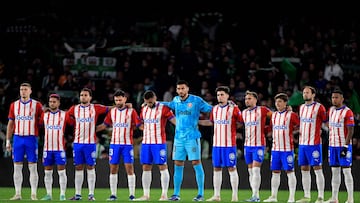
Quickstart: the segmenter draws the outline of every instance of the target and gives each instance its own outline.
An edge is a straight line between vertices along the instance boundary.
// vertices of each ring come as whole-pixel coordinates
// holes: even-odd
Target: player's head
[[[92,97],[92,93],[91,89],[87,88],[83,88],[80,92],[80,103],[83,104],[89,104],[91,101]]]
[[[305,102],[313,102],[316,94],[316,89],[314,87],[310,86],[305,86],[303,89],[303,98]]]
[[[249,90],[245,92],[245,103],[246,107],[251,108],[255,107],[257,103],[258,96],[256,92],[250,91]]]
[[[337,108],[339,108],[343,106],[344,97],[343,96],[343,92],[339,89],[335,89],[332,91],[331,102],[332,100],[332,105],[336,107]]]
[[[189,85],[187,81],[183,80],[179,80],[177,83],[176,91],[179,96],[183,99],[185,99],[188,95],[189,89]]]
[[[27,101],[29,99],[32,92],[31,84],[29,83],[22,83],[20,86],[20,96],[23,101]]]
[[[148,91],[145,91],[143,98],[144,96],[144,102],[147,106],[151,108],[155,106],[157,97],[156,96],[155,92],[151,90],[146,90]]]
[[[288,98],[287,94],[283,93],[278,93],[280,94],[275,95],[275,97],[274,97],[276,109],[279,111],[283,111],[285,110],[287,106]]]
[[[221,86],[217,87],[215,91],[217,98],[218,102],[223,105],[224,103],[225,105],[228,101],[230,90],[230,88],[226,86]]]
[[[126,93],[122,90],[117,90],[114,94],[114,100],[116,107],[121,108],[123,108],[124,107],[127,100]]]
[[[49,100],[48,102],[50,110],[54,111],[58,109],[60,105],[60,95],[56,94],[50,94],[49,96]]]

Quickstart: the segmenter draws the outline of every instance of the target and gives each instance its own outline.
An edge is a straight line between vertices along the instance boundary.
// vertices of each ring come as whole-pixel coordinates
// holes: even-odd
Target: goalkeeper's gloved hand
[[[340,157],[346,157],[348,149],[348,145],[344,145],[341,150]]]

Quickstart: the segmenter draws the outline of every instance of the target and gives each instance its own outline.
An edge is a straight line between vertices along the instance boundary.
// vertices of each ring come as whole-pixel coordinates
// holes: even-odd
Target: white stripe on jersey
[[[242,115],[245,127],[245,141],[244,146],[253,146],[251,147],[258,146],[265,146],[265,139],[264,130],[265,126],[262,122],[262,117],[267,115],[262,115],[262,110],[261,106],[257,106],[251,109],[247,109],[243,110]]]
[[[272,114],[271,123],[272,121],[272,136],[273,140],[272,149],[274,151],[291,151],[294,149],[293,144],[293,138],[291,124],[291,111],[280,112],[276,111],[276,112]]]
[[[132,143],[132,133],[133,135],[132,125],[134,121],[132,121],[132,115],[134,110],[133,108],[129,109],[129,108],[120,109],[116,108],[112,108],[110,112],[111,116],[112,126],[112,131],[111,144],[122,144],[131,145]]]
[[[14,119],[15,125],[14,134],[22,136],[37,135],[36,130],[37,132],[36,119],[36,112],[37,103],[38,101],[31,99],[31,100],[25,103],[24,103],[19,100],[15,101],[14,104],[14,109],[15,121]]]
[[[321,144],[321,129],[322,121],[318,119],[319,108],[323,105],[319,104],[321,103],[315,102],[309,105],[305,104],[301,105],[299,109],[300,124],[299,135],[299,144],[302,145],[316,145]]]
[[[214,129],[213,146],[218,147],[229,147],[236,146],[236,122],[233,122],[233,116],[234,106],[227,105],[223,107],[219,106],[221,105],[215,105],[212,110],[213,116]]]
[[[93,104],[91,104],[87,106],[82,106],[79,104],[74,107],[74,115],[76,124],[75,131],[75,136],[74,143],[87,144],[95,144],[96,142],[96,138],[95,127],[96,123],[95,119],[96,113],[95,108]]]
[[[336,109],[333,105],[329,110],[329,146],[334,147],[340,147],[346,144],[347,128],[346,124],[345,126],[345,121],[346,115],[348,111],[352,111],[347,107]]]
[[[48,112],[44,113],[44,118],[43,122],[44,122],[45,135],[44,146],[44,150],[49,151],[60,151],[64,150],[64,134],[66,118],[66,112],[61,110],[58,111],[54,113],[50,112]]]
[[[150,108],[146,105],[142,110],[142,117],[144,125],[143,134],[143,138],[142,143],[145,144],[164,144],[163,140],[167,141],[166,140],[165,130],[166,119],[164,123],[162,120],[163,113],[162,113],[164,106],[163,104],[159,104],[154,107],[155,108]]]

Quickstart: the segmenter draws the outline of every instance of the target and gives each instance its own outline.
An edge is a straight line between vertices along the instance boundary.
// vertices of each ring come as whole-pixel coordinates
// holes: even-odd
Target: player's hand
[[[287,105],[287,111],[292,111],[292,107],[289,105]]]
[[[133,107],[132,103],[125,103],[125,106],[128,108],[133,108]]]
[[[11,152],[12,148],[10,141],[11,140],[6,140],[6,150],[9,152]]]
[[[341,150],[340,157],[346,157],[348,150],[348,145],[344,145]]]
[[[237,105],[234,101],[230,100],[228,100],[228,104],[232,106],[237,106]]]

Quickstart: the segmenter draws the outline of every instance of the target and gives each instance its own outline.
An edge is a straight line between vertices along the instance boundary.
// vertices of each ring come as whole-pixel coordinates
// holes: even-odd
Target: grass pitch
[[[107,202],[106,200],[110,194],[110,188],[95,188],[95,194],[96,202]],[[192,202],[192,198],[194,198],[197,194],[197,189],[181,189],[181,198],[180,202]],[[0,202],[15,202],[8,199],[14,195],[14,188],[0,187]],[[127,188],[119,188],[117,194],[118,198],[117,202],[129,202],[128,197],[129,192]],[[155,188],[151,190],[150,196],[150,201],[146,202],[159,202],[158,200],[161,194],[161,189]],[[22,200],[17,202],[36,202],[30,200],[30,188],[22,188]],[[222,202],[231,202],[231,190],[225,189],[221,191],[221,196]],[[251,190],[239,190],[239,203],[251,196]],[[278,202],[281,203],[283,202],[286,203],[288,199],[288,191],[284,190],[280,190],[278,196]],[[53,188],[53,200],[50,202],[59,202],[59,188]],[[340,191],[339,196],[339,202],[345,202],[347,199],[347,195],[346,191]],[[261,200],[266,199],[270,194],[270,190],[261,190],[260,193]],[[46,193],[45,188],[38,188],[38,199],[42,198]],[[69,198],[74,195],[74,188],[68,188],[66,192],[66,197]],[[87,201],[87,194],[88,192],[87,187],[83,187],[82,193],[83,199],[82,201]],[[210,198],[213,194],[213,190],[208,188],[205,192],[205,199]],[[355,190],[354,195],[354,201],[360,203],[360,192]],[[142,189],[138,188],[136,191],[136,197],[142,197]],[[304,193],[301,191],[296,191],[296,199],[300,199]],[[312,191],[312,197],[313,203],[316,199],[317,195],[317,191]],[[331,197],[331,191],[325,191],[325,200]],[[171,187],[167,195],[171,196],[173,190]],[[46,202],[38,200],[37,202]]]

